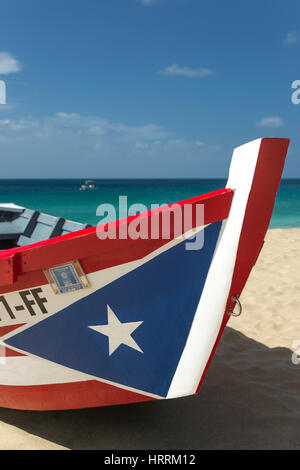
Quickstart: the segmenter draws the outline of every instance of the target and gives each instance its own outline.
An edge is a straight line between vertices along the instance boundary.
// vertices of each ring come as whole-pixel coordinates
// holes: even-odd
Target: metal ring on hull
[[[235,301],[237,303],[238,307],[238,312],[234,312],[233,309],[230,309],[228,312],[229,315],[235,317],[237,317],[241,315],[242,313],[242,306],[238,296],[237,295],[233,295],[235,296],[232,296],[232,301]]]

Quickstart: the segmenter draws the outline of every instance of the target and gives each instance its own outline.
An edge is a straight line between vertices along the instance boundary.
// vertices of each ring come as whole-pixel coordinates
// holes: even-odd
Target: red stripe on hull
[[[154,400],[154,398],[149,397],[125,390],[103,383],[96,381],[86,381],[73,383],[33,386],[0,386],[0,407],[27,410],[43,411],[75,409],[97,407],[139,402],[150,401]]]
[[[0,357],[11,357],[26,356],[26,355],[19,352],[4,346],[0,348]],[[16,325],[11,325],[0,327],[0,338],[5,335],[14,330],[26,324],[24,323]]]
[[[20,323],[22,324],[12,325],[11,325],[0,327],[0,338],[5,335],[14,330],[26,324],[24,323]]]
[[[26,354],[23,354],[19,352],[6,347],[2,347],[1,349],[0,347],[0,357],[2,358],[7,357],[11,357],[26,356]]]

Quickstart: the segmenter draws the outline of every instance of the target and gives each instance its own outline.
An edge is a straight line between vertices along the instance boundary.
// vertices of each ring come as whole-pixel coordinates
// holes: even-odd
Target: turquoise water
[[[0,202],[12,202],[16,204],[83,223],[97,224],[101,218],[95,214],[98,205],[105,203],[111,203],[118,209],[119,201],[119,196],[126,195],[128,199],[128,206],[134,203],[144,204],[149,210],[152,204],[170,203],[209,192],[218,189],[223,188],[226,184],[226,180],[216,179],[192,179],[162,180],[96,180],[97,189],[92,191],[79,191],[79,187],[85,181],[81,180],[44,180],[0,180]],[[300,227],[300,179],[286,179],[281,182],[270,227],[275,228],[281,228]],[[116,216],[118,218],[118,210]]]

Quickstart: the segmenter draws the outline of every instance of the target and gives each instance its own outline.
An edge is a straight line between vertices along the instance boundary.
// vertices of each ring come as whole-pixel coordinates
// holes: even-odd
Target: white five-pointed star
[[[107,336],[109,340],[109,354],[110,356],[122,343],[142,353],[142,350],[131,336],[131,335],[144,321],[133,322],[121,323],[115,314],[112,310],[109,305],[107,305],[108,325],[102,325],[90,326],[88,327],[98,332]]]

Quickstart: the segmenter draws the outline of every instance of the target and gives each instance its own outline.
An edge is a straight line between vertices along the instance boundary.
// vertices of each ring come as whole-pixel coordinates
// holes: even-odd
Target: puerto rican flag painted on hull
[[[204,232],[204,247],[199,250],[186,250],[186,241],[171,234],[170,240],[159,239],[137,240],[98,240],[94,228],[70,234],[30,246],[0,252],[0,279],[2,286],[0,290],[0,338],[2,342],[0,362],[0,406],[28,409],[63,409],[105,405],[189,395],[197,391],[228,319],[227,310],[235,306],[231,299],[233,294],[240,294],[259,253],[270,219],[288,145],[287,139],[261,139],[236,149],[233,159],[227,188],[179,203],[179,205],[204,203],[204,227],[197,227],[194,219],[185,236],[191,236],[191,229]],[[55,295],[42,270],[79,259],[90,284],[89,288],[67,294]],[[131,219],[114,222],[117,225],[127,224]],[[155,212],[150,212],[143,215],[151,219]]]
[[[166,397],[173,377],[187,339],[219,235],[222,222],[218,222],[205,228],[205,244],[203,250],[187,251],[183,241],[148,260],[143,260],[138,267],[126,266],[129,272],[110,282],[101,288],[32,326],[23,327],[21,332],[15,332],[5,342],[8,346],[29,354],[109,382],[160,397]]]

